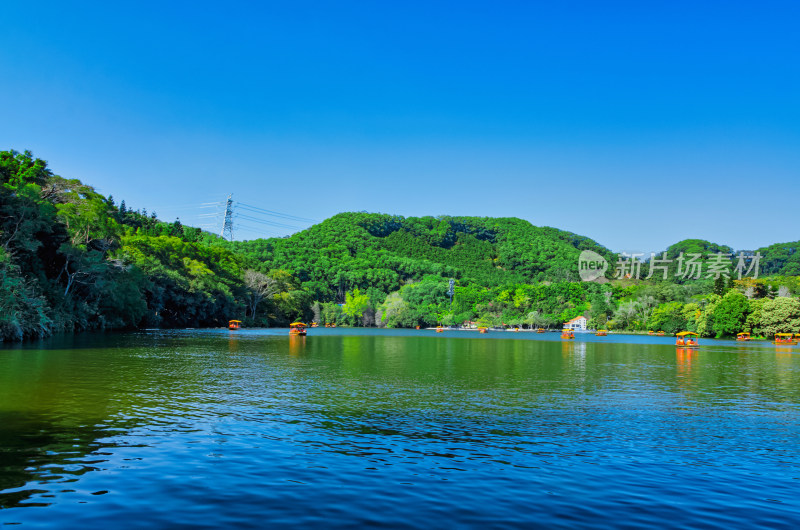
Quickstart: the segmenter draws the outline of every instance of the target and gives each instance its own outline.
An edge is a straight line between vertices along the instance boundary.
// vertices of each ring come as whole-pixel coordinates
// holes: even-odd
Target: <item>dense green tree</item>
[[[684,304],[677,302],[668,302],[654,308],[649,318],[647,327],[652,330],[659,331],[664,331],[670,334],[674,334],[681,331],[686,330],[687,324],[686,318],[684,312]]]
[[[712,330],[717,337],[730,336],[734,336],[743,329],[746,322],[749,311],[749,304],[747,298],[742,294],[737,291],[730,291],[724,295],[714,308],[714,320]]]
[[[750,310],[743,327],[741,331],[751,333],[757,336],[763,336],[765,333],[762,327],[762,322],[763,306],[768,300],[764,298],[761,299],[749,300],[749,308]]]
[[[725,276],[718,276],[714,281],[713,293],[722,296],[726,293],[727,289],[727,284]]]
[[[760,329],[763,334],[768,337],[772,337],[777,333],[800,333],[800,299],[780,297],[765,302],[761,308],[761,316]]]
[[[352,292],[347,293],[345,303],[342,307],[344,314],[350,317],[351,321],[358,324],[364,313],[366,311],[370,308],[370,303],[369,296],[365,293],[361,293],[357,287]]]

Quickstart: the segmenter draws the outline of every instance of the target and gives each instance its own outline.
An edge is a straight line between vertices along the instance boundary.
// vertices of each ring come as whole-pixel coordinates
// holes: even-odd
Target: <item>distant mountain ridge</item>
[[[332,297],[354,287],[374,287],[384,292],[392,292],[404,284],[419,280],[426,275],[450,277],[487,286],[544,281],[578,280],[577,268],[578,258],[582,250],[592,250],[609,259],[614,259],[613,253],[589,238],[550,227],[538,227],[523,219],[450,216],[405,217],[396,215],[348,212],[339,214],[290,237],[236,243],[235,247],[250,255],[255,254],[267,267],[290,270],[303,282],[304,288],[310,288],[324,299]]]
[[[397,215],[345,211],[291,236],[233,243],[236,249],[255,256],[266,268],[290,270],[303,282],[303,286],[322,299],[335,299],[354,287],[379,289],[384,292],[392,292],[404,284],[418,280],[427,275],[447,277],[491,287],[508,284],[548,281],[578,281],[577,264],[581,250],[592,250],[605,257],[611,265],[612,272],[618,255],[590,238],[556,228],[536,226],[523,219],[461,216],[441,216],[405,217]],[[800,275],[800,242],[775,244],[757,249],[762,255],[760,275]],[[680,252],[731,253],[730,247],[699,239],[686,239],[668,247],[667,255],[674,259]]]

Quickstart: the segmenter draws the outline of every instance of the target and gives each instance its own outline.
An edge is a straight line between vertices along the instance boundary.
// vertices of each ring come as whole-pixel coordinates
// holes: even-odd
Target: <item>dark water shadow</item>
[[[62,492],[70,491],[70,484],[78,481],[80,476],[103,468],[109,454],[105,449],[116,447],[116,443],[100,441],[119,434],[120,425],[111,426],[100,423],[92,425],[67,425],[39,415],[24,414],[16,412],[0,412],[0,510],[18,507],[47,506],[46,497],[41,496],[55,490]],[[39,496],[36,502],[30,502],[33,496]]]

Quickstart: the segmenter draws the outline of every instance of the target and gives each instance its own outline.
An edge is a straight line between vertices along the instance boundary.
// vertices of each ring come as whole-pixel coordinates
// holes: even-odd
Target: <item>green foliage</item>
[[[252,265],[248,257],[234,254],[219,238],[195,228],[185,227],[178,221],[163,224],[155,215],[129,209],[122,203],[119,208],[88,185],[52,174],[45,161],[33,157],[30,152],[0,151],[0,283],[3,288],[0,298],[0,340],[18,340],[29,337],[44,337],[55,331],[75,331],[99,328],[128,328],[140,326],[222,326],[229,318],[242,317],[246,291],[242,275],[245,264]],[[282,324],[306,314],[312,298],[288,272],[270,271],[278,287],[265,303],[269,314],[260,322]]]
[[[408,217],[361,213],[341,213],[291,237],[236,243],[231,246],[267,269],[278,268],[292,271],[303,283],[303,287],[320,300],[344,302],[345,293],[355,288],[364,291],[372,287],[386,294],[398,290],[405,284],[419,282],[426,276],[461,279],[462,283],[493,287],[515,283],[549,280],[577,280],[577,260],[581,250],[590,249],[612,258],[610,252],[589,239],[552,228],[534,226],[520,219],[464,217]]]
[[[800,241],[776,244],[761,248],[757,250],[762,256],[760,264],[760,274],[765,275],[798,276],[800,273]]]
[[[667,250],[667,257],[672,259],[677,258],[682,252],[686,255],[696,253],[704,255],[720,253],[727,254],[732,253],[732,249],[728,246],[722,245],[699,239],[685,239],[670,246]]]
[[[714,315],[713,332],[717,337],[730,336],[734,336],[744,328],[750,308],[747,298],[742,294],[737,291],[730,291],[717,303],[714,309]]]
[[[763,306],[769,300],[765,299],[757,299],[755,300],[749,300],[749,307],[750,311],[747,317],[744,325],[742,331],[750,333],[754,335],[761,336],[765,334],[762,325]]]
[[[684,310],[684,304],[677,302],[668,302],[653,309],[648,322],[648,328],[657,331],[664,331],[670,334],[674,334],[680,331],[686,330],[687,322]]]
[[[19,340],[30,337],[40,338],[48,334],[51,321],[48,315],[47,302],[34,286],[20,275],[19,269],[8,261],[8,256],[0,249],[0,335],[6,340]]]
[[[768,337],[772,337],[777,333],[800,333],[800,299],[780,297],[772,300],[766,300],[761,308],[761,316],[760,329],[763,334]]]
[[[697,327],[696,332],[702,336],[707,337],[715,336],[714,328],[715,316],[715,310],[717,305],[720,301],[721,297],[715,294],[711,294],[702,298],[701,303],[703,305],[703,309],[697,320]]]
[[[342,325],[346,324],[345,316],[341,306],[332,302],[322,303],[321,316],[322,322],[326,324],[338,325]]]
[[[713,293],[721,296],[725,295],[727,289],[727,285],[726,280],[724,276],[718,276],[714,281]]]
[[[686,323],[685,331],[690,331],[697,332],[698,323],[704,312],[700,308],[699,304],[695,303],[686,303],[682,309],[682,315]]]
[[[369,296],[365,293],[361,293],[357,287],[351,293],[347,293],[345,303],[342,307],[342,310],[353,322],[358,323],[364,313],[370,306]]]
[[[221,247],[186,242],[176,237],[166,236],[125,236],[122,241],[122,246],[115,256],[141,270],[149,279],[149,283],[145,288],[148,309],[147,324],[153,326],[165,325],[169,327],[220,326],[226,324],[227,320],[243,314],[242,304],[236,300],[236,295],[241,293],[241,277],[243,273],[241,259],[228,250]]]

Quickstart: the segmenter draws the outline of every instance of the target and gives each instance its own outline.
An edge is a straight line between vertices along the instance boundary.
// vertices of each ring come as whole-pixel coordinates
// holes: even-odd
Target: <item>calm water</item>
[[[176,526],[410,527],[687,528],[714,527],[797,528],[800,524],[800,348],[777,348],[769,344],[705,341],[699,352],[677,351],[669,337],[587,337],[563,344],[557,335],[452,332],[313,329],[307,337],[288,337],[285,330],[145,332],[123,335],[84,335],[0,350],[0,523],[81,528]]]

